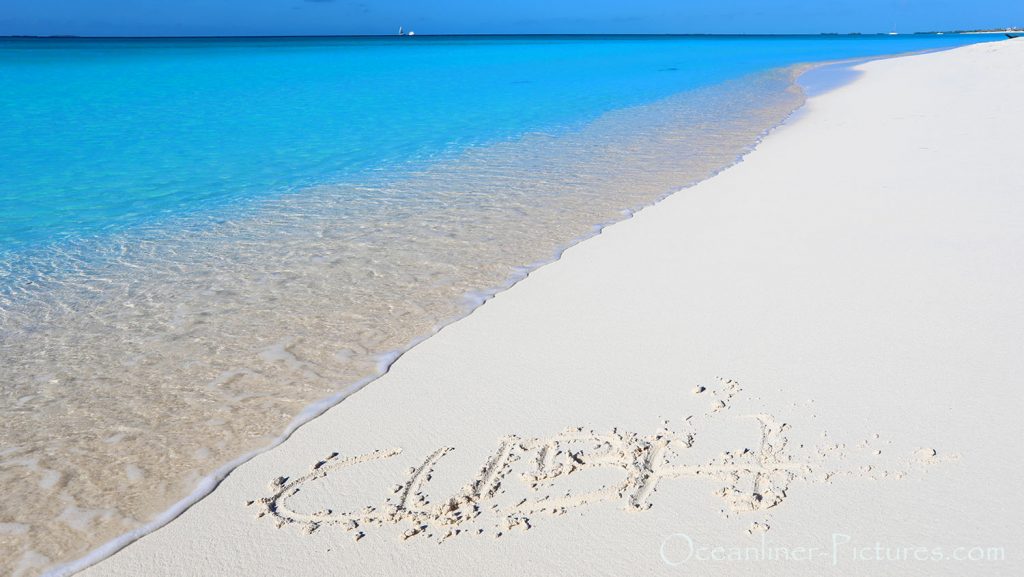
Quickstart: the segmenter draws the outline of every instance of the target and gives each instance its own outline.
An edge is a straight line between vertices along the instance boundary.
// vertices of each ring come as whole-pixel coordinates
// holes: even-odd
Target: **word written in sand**
[[[718,483],[717,494],[732,512],[764,511],[782,503],[793,481],[827,482],[838,475],[901,478],[909,471],[873,471],[871,466],[860,471],[830,470],[812,458],[797,460],[788,452],[787,425],[764,413],[744,418],[755,419],[761,431],[757,448],[724,452],[699,464],[687,464],[682,460],[695,444],[695,433],[677,434],[664,427],[650,436],[616,430],[604,434],[573,427],[548,438],[522,438],[511,434],[499,440],[498,447],[468,484],[452,495],[433,504],[426,492],[437,464],[455,448],[444,447],[432,452],[416,467],[411,468],[403,482],[394,486],[393,496],[351,512],[324,508],[306,513],[290,506],[290,500],[304,489],[316,490],[314,483],[354,466],[395,458],[403,452],[397,447],[348,457],[333,454],[315,464],[309,472],[296,478],[279,477],[270,483],[271,495],[247,503],[258,508],[257,517],[271,517],[279,527],[296,524],[309,534],[329,525],[350,530],[358,541],[367,527],[393,525],[409,527],[401,535],[403,540],[420,534],[442,540],[464,533],[501,535],[512,528],[528,529],[539,515],[555,516],[602,502],[619,502],[625,510],[641,511],[651,507],[651,496],[667,479],[698,478]],[[920,465],[939,461],[934,451],[916,456]],[[593,478],[607,481],[597,486]]]

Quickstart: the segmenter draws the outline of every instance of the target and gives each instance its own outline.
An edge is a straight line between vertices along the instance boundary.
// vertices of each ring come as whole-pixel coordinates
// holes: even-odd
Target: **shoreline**
[[[57,568],[46,574],[51,575],[60,575],[72,573],[99,562],[95,567],[100,574],[105,564],[98,558],[118,559],[117,551],[147,535],[155,535],[159,528],[173,524],[184,514],[191,514],[191,510],[204,501],[203,497],[216,495],[217,485],[251,461],[262,458],[272,452],[278,447],[287,443],[308,425],[318,422],[328,412],[337,407],[345,407],[341,402],[360,390],[367,384],[387,377],[393,367],[410,352],[419,349],[419,345],[433,340],[435,336],[456,326],[458,321],[462,321],[471,317],[472,313],[485,309],[482,305],[498,297],[508,294],[510,290],[538,271],[546,269],[545,265],[562,262],[563,254],[570,250],[583,246],[582,240],[590,240],[602,237],[604,232],[613,225],[635,221],[641,211],[635,211],[628,215],[625,219],[601,225],[596,225],[592,235],[581,238],[559,250],[551,261],[540,263],[525,268],[505,285],[492,291],[483,291],[479,296],[479,302],[464,314],[435,328],[431,334],[415,340],[406,348],[399,352],[382,356],[381,373],[365,380],[328,399],[322,401],[307,409],[290,424],[287,431],[272,445],[262,450],[239,459],[223,469],[223,476],[211,484],[205,491],[202,486],[194,495],[200,495],[194,500],[187,499],[176,505],[173,515],[165,515],[126,542],[109,544],[102,549],[103,553],[89,558],[94,560],[88,562],[84,560]],[[752,153],[748,152],[710,178],[690,187],[668,194],[647,206],[644,213],[661,204],[672,197],[699,187],[742,164]],[[798,109],[779,125],[765,132],[754,146],[760,149],[767,136],[792,125],[792,120],[796,114],[803,115],[808,103],[804,102]],[[872,58],[869,62],[875,61],[880,58]]]
[[[305,407],[270,444],[232,460],[201,479],[194,491],[174,504],[151,521],[104,544],[83,557],[45,571],[41,577],[64,577],[77,574],[105,560],[150,534],[161,529],[217,490],[218,486],[235,471],[251,460],[286,443],[297,430],[319,418],[367,386],[387,375],[394,363],[417,346],[446,328],[468,317],[494,297],[512,288],[543,267],[559,261],[565,252],[586,241],[601,235],[606,228],[633,218],[638,212],[655,206],[673,195],[693,187],[739,164],[770,134],[796,117],[807,101],[804,94],[798,107],[776,124],[763,131],[747,150],[703,180],[663,194],[636,209],[621,209],[622,218],[606,221],[592,225],[589,233],[553,250],[551,258],[516,267],[516,272],[503,283],[494,287],[472,291],[463,295],[463,311],[438,323],[429,333],[417,336],[403,348],[390,350],[377,355],[377,372],[353,383],[338,392],[321,399]],[[803,94],[806,89],[797,81],[802,75],[819,67],[841,65],[846,61],[799,63],[782,68],[791,72],[791,87],[796,87]],[[901,55],[883,55],[856,60],[861,61],[897,57]]]
[[[28,297],[4,309],[6,335],[26,334],[3,343],[14,362],[4,366],[19,403],[49,403],[61,411],[55,419],[43,411],[17,411],[8,422],[8,438],[30,440],[17,456],[5,459],[0,473],[13,484],[5,517],[19,519],[9,546],[5,567],[64,563],[146,522],[194,491],[197,481],[215,468],[273,440],[303,408],[376,370],[373,351],[395,350],[457,311],[460,297],[471,289],[499,284],[519,264],[548,259],[554,247],[591,229],[592,223],[621,218],[621,207],[646,203],[663,191],[669,191],[731,161],[767,127],[789,112],[796,97],[784,73],[764,72],[751,80],[716,85],[635,109],[620,108],[577,131],[532,135],[509,143],[483,147],[416,177],[393,182],[383,178],[366,204],[382,208],[380,220],[346,218],[349,188],[327,189],[270,208],[264,219],[230,221],[206,228],[207,236],[192,240],[184,230],[139,244],[112,242],[96,260],[71,247],[88,265],[63,291],[32,283],[44,298],[37,307]],[[52,333],[31,332],[34,317],[55,309]],[[99,319],[127,338],[112,342],[86,326]],[[729,125],[714,147],[703,147],[699,135]],[[35,269],[46,282],[64,274],[64,266],[44,266]],[[716,107],[724,107],[719,123],[689,122]],[[711,152],[679,165],[674,161],[697,147]],[[95,297],[89,289],[98,281],[112,287]],[[38,368],[47,378],[40,389],[29,369]],[[16,482],[22,472],[39,479],[40,485]],[[45,464],[30,457],[44,451],[57,456]],[[587,152],[597,145],[615,143],[602,153]],[[541,172],[516,169],[538,161]],[[121,248],[139,252],[121,259]],[[375,272],[356,283],[347,278]],[[516,179],[516,186],[499,186],[507,179]],[[642,156],[630,153],[641,142]],[[51,484],[58,475],[68,484]]]

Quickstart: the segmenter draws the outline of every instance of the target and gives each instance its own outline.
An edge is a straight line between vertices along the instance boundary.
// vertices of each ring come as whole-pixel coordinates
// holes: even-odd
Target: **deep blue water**
[[[940,48],[998,38],[988,36],[913,36],[637,37],[454,37],[215,39],[0,39],[0,254],[95,236],[194,211],[228,215],[239,202],[297,191],[310,184],[361,180],[376,174],[410,171],[473,146],[514,138],[530,132],[558,133],[610,110],[653,101],[681,91],[788,64]]]

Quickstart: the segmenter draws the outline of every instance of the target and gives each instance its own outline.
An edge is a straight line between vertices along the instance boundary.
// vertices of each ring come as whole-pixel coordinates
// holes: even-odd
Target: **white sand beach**
[[[1013,456],[1024,435],[1024,140],[1024,39],[859,64],[854,82],[816,96],[737,165],[604,230],[403,355],[388,373],[297,431],[289,440],[238,468],[215,491],[172,522],[81,573],[90,576],[542,575],[1011,575],[1024,573],[1024,542],[1018,484],[1024,465]]]

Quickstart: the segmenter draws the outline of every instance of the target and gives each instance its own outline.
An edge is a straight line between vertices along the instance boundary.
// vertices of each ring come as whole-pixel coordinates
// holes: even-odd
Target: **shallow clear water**
[[[0,40],[0,454],[0,481],[7,490],[0,508],[0,571],[34,571],[80,556],[104,541],[142,524],[191,491],[199,479],[227,461],[271,442],[304,407],[376,372],[377,355],[399,348],[473,306],[475,292],[497,287],[594,228],[726,167],[803,101],[792,81],[796,63],[928,49],[980,40],[974,36],[775,37],[295,39],[263,40]]]

